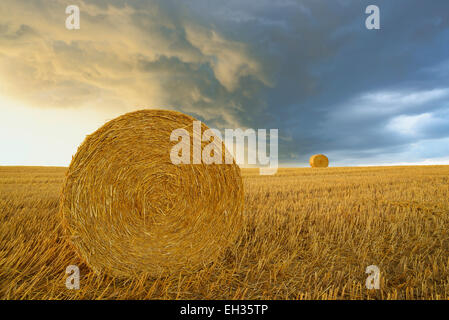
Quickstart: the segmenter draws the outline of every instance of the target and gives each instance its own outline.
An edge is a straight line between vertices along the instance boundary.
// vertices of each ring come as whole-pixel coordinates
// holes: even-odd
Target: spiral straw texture
[[[235,239],[241,222],[243,206],[243,186],[239,167],[235,164],[172,164],[169,151],[178,141],[170,141],[170,134],[174,129],[183,128],[190,132],[191,145],[193,145],[193,117],[177,112],[162,110],[144,110],[126,114],[110,121],[85,139],[72,160],[67,173],[61,197],[60,211],[67,237],[82,259],[96,272],[104,272],[121,278],[145,274],[155,276],[184,271],[190,272],[195,271],[219,258],[225,248]],[[202,123],[202,132],[208,128]],[[201,142],[203,147],[210,142]],[[221,143],[225,152],[223,141],[213,142]]]
[[[321,154],[317,154],[319,155],[314,155],[311,157],[309,162],[311,167],[314,168],[324,168],[328,167],[329,163],[329,162],[328,158],[325,155]]]

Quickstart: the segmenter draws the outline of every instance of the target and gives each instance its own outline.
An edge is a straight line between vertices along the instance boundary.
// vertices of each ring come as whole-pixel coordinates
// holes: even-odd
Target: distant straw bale
[[[310,159],[309,163],[312,168],[325,168],[329,166],[329,161],[327,157],[325,155],[321,154],[316,154],[318,155],[313,155]]]
[[[85,139],[70,164],[62,191],[60,212],[67,237],[82,259],[96,272],[106,272],[117,277],[129,277],[144,274],[155,276],[179,272],[193,272],[208,264],[217,260],[234,240],[241,225],[243,202],[243,188],[240,168],[235,164],[173,164],[170,159],[170,150],[177,142],[170,141],[170,134],[174,129],[183,128],[189,132],[192,141],[194,118],[178,112],[162,110],[143,110],[126,114],[110,121]],[[202,123],[202,131],[209,128]]]

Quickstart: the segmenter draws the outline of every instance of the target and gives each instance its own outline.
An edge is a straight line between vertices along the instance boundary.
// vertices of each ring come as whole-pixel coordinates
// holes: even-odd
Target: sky
[[[333,166],[428,164],[449,164],[449,2],[445,0],[370,0],[226,0],[152,1],[134,0],[16,0],[0,2],[0,165],[50,165],[67,166],[83,139],[107,121],[127,112],[146,108],[177,110],[191,115],[216,129],[232,128],[279,129],[279,161],[282,166],[305,166],[311,154],[322,153],[328,155]],[[65,27],[66,9],[70,4],[80,7],[80,30],[69,30]],[[365,25],[367,5],[377,5],[380,10],[380,30],[368,30]]]

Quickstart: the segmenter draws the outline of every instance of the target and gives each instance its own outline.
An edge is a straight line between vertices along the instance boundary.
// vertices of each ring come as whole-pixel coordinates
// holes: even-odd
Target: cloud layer
[[[318,0],[248,1],[158,1],[92,0],[76,1],[81,11],[81,30],[69,31],[65,27],[67,1],[17,0],[0,3],[0,96],[33,108],[49,110],[95,110],[106,117],[144,107],[176,109],[191,114],[218,128],[278,128],[280,137],[280,162],[286,164],[303,164],[312,153],[327,153],[336,165],[348,165],[413,161],[417,162],[448,157],[449,119],[449,4],[446,0],[436,0],[426,3],[418,0],[376,1],[381,11],[381,30],[366,30],[364,9],[372,2],[347,0],[331,1]]]

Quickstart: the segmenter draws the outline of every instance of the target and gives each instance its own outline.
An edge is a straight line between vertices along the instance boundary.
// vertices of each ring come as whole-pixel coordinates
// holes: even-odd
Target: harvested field
[[[245,216],[238,238],[219,261],[211,264],[196,273],[161,277],[142,276],[135,279],[119,279],[107,274],[96,275],[80,260],[64,239],[58,213],[60,193],[66,168],[32,167],[0,167],[0,299],[343,299],[449,299],[449,166],[422,166],[418,167],[386,167],[301,169],[280,169],[275,176],[258,176],[258,170],[242,169],[245,194]],[[365,289],[365,268],[370,265],[377,265],[381,272],[381,290]],[[81,272],[80,290],[69,290],[65,288],[66,269],[67,265],[79,265]]]

